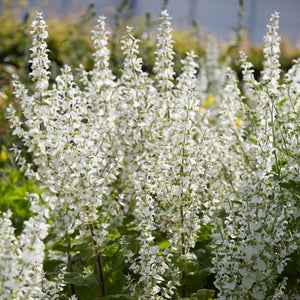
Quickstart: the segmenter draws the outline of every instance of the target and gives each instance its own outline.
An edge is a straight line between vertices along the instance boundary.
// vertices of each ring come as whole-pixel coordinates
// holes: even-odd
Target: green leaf
[[[179,258],[176,263],[177,267],[182,271],[193,272],[198,270],[199,268],[199,263],[195,260],[190,260],[192,259],[186,260],[182,258]]]
[[[248,140],[253,143],[257,145],[258,143],[258,141],[256,139],[249,137],[248,136]]]
[[[195,272],[189,273],[187,274],[186,281],[187,290],[191,293],[197,292],[199,289],[200,288],[204,288],[207,282],[207,277],[212,274],[211,273],[210,268],[204,268]]]
[[[280,186],[285,188],[289,190],[291,190],[297,193],[300,193],[300,181],[290,180],[287,182],[282,182],[281,181]]]
[[[222,209],[217,212],[217,217],[223,219],[225,219],[228,215],[225,210],[226,209]]]
[[[82,261],[84,261],[87,265],[91,258],[95,256],[95,254],[94,250],[90,247],[89,248],[89,244],[85,243],[78,245],[78,249],[80,253]]]
[[[213,299],[215,292],[214,290],[205,289],[201,289],[199,290],[195,293],[192,294],[190,298],[190,300],[209,300]]]
[[[285,150],[285,153],[291,157],[294,157],[294,154],[291,152],[287,150]]]
[[[52,249],[58,251],[66,253],[69,251],[69,247],[65,245],[57,244],[55,244]]]
[[[99,300],[103,299],[102,296],[100,288],[98,288],[98,289],[85,286],[76,286],[76,294],[80,300]]]
[[[124,256],[121,252],[118,252],[113,258],[107,257],[110,260],[106,262],[106,258],[105,256],[103,260],[105,265],[105,277],[109,280],[106,280],[106,286],[107,294],[115,294],[122,293],[124,288]]]
[[[278,104],[278,106],[283,106],[284,104],[288,99],[286,98],[282,99]]]
[[[109,257],[113,257],[119,250],[119,248],[118,244],[114,243],[115,244],[109,245],[110,246],[106,247],[105,252],[105,256]]]
[[[240,201],[236,200],[232,200],[231,203],[231,204],[235,204],[242,205],[244,204]]]
[[[148,110],[140,110],[139,113],[142,114],[148,113]]]
[[[132,251],[133,253],[137,253],[137,252],[139,248],[138,239],[137,241],[137,236],[136,231],[134,235],[133,234],[128,236],[127,236],[126,240],[128,244],[128,249]]]
[[[86,261],[86,265],[90,266],[94,266],[96,263],[98,258],[98,254],[94,254],[93,256],[89,257]]]
[[[254,84],[254,88],[255,86],[258,90],[263,91],[263,89],[260,85],[256,84]]]
[[[86,266],[82,259],[80,254],[78,253],[77,253],[73,255],[70,262],[69,263],[69,268],[74,272],[82,273]]]
[[[170,242],[168,240],[164,240],[162,241],[157,243],[158,246],[163,250],[169,247],[170,246]]]
[[[65,265],[65,262],[61,260],[54,259],[52,260],[45,260],[43,264],[43,268],[44,272],[51,272],[51,273],[55,272],[59,272],[60,268]]]
[[[99,287],[98,282],[95,277],[90,276],[88,277],[83,277],[81,273],[75,272],[67,272],[64,277],[64,281],[68,284],[73,284],[76,286],[84,286],[92,288],[97,288]]]
[[[18,170],[12,169],[4,169],[0,168],[0,211],[7,211],[9,208],[13,213],[11,218],[13,225],[16,229],[16,235],[18,235],[22,232],[23,228],[23,224],[25,220],[28,220],[33,213],[30,210],[30,203],[26,198],[28,193],[35,193],[39,194],[38,187],[31,181],[25,178],[24,173]]]

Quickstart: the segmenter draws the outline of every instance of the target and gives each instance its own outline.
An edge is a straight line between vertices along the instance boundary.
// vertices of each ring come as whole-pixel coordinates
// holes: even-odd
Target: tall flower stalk
[[[292,167],[293,178],[298,165],[281,164],[286,160],[287,154],[282,145],[292,145],[288,141],[290,137],[284,127],[282,120],[289,122],[281,112],[285,110],[290,111],[290,104],[284,105],[282,90],[287,87],[279,84],[279,63],[278,14],[274,13],[268,26],[268,32],[265,39],[265,61],[262,81],[258,84],[253,78],[250,65],[246,60],[245,54],[242,58],[242,67],[248,96],[255,98],[249,100],[249,106],[244,105],[243,97],[236,95],[231,98],[231,102],[242,108],[242,118],[245,128],[245,132],[239,135],[232,131],[235,144],[239,161],[232,161],[233,167],[240,171],[237,178],[231,176],[232,183],[229,187],[228,203],[224,203],[224,208],[227,214],[222,227],[217,227],[214,236],[215,257],[213,261],[214,269],[217,273],[215,285],[219,288],[218,298],[223,299],[230,297],[234,299],[265,299],[272,296],[278,275],[282,273],[291,253],[296,249],[299,236],[299,228],[295,227],[295,213],[298,209],[295,196],[284,182],[288,176],[285,170]],[[226,89],[233,94],[237,87],[227,85]],[[227,110],[232,112],[233,105]],[[234,127],[232,119],[230,127]],[[299,129],[299,123],[295,125]]]
[[[158,31],[155,55],[155,61],[153,70],[155,74],[155,84],[160,95],[159,99],[163,102],[160,104],[161,114],[168,118],[170,117],[170,108],[174,105],[172,102],[173,96],[172,91],[174,87],[174,77],[175,73],[173,69],[174,64],[173,60],[175,53],[173,49],[172,29],[170,20],[171,20],[167,10],[163,10],[160,15],[160,23]]]
[[[99,283],[104,297],[104,280],[99,251],[102,250],[107,239],[109,226],[115,222],[112,216],[116,210],[113,203],[109,202],[111,190],[110,186],[116,179],[118,165],[113,136],[113,131],[106,127],[109,121],[109,117],[105,121],[103,115],[108,115],[105,105],[96,103],[97,98],[91,86],[99,85],[100,79],[92,75],[92,83],[86,83],[91,87],[82,92],[75,82],[69,66],[64,67],[61,75],[57,76],[54,84],[50,89],[45,82],[49,76],[46,44],[44,40],[47,36],[46,27],[40,13],[37,13],[36,19],[33,23],[32,71],[31,76],[33,81],[38,81],[31,96],[23,85],[16,79],[14,83],[16,96],[20,98],[23,120],[20,120],[12,108],[10,109],[12,126],[14,127],[14,134],[18,135],[33,157],[33,164],[22,162],[27,174],[37,180],[45,190],[43,203],[40,203],[40,211],[50,211],[47,217],[53,220],[52,232],[62,239],[66,236],[70,235],[79,230],[80,234],[74,242],[79,244],[89,238],[93,240],[92,244],[98,257],[98,265]],[[107,87],[104,92],[99,86],[97,96],[106,96],[106,102],[110,101],[111,93]],[[111,87],[113,78],[112,74],[105,75],[106,81],[106,86]],[[101,66],[99,55],[96,58],[95,68],[99,73]],[[104,51],[103,60],[108,61],[105,57],[109,53]],[[108,68],[105,62],[103,67]],[[109,82],[108,76],[112,76]],[[20,151],[16,149],[16,154]]]

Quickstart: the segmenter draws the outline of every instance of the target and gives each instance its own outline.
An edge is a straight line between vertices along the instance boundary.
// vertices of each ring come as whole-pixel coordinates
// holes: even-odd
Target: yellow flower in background
[[[199,110],[199,114],[204,116],[205,114],[206,116],[206,108],[210,106],[214,103],[215,103],[216,99],[215,98],[212,94],[209,94],[209,95],[205,100],[204,104],[200,106]]]
[[[205,115],[206,113],[206,109],[202,106],[200,106],[199,111],[199,112],[201,115]]]
[[[238,127],[242,127],[241,126],[243,122],[244,121],[240,118],[239,118],[235,121],[235,125]]]
[[[0,163],[2,163],[6,162],[6,161],[8,158],[6,149],[3,145],[1,148],[0,157]]]
[[[209,94],[209,95],[206,99],[203,105],[203,107],[208,107],[212,105],[214,102],[215,104],[216,99],[215,98],[212,94]]]

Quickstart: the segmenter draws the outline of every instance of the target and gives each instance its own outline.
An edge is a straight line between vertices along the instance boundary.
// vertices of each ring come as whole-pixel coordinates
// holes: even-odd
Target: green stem
[[[68,264],[71,268],[72,269],[71,265],[71,261],[72,257],[70,253],[71,246],[70,239],[69,241],[67,253],[67,258]],[[71,295],[75,295],[76,296],[78,300],[79,300],[81,299],[77,296],[75,286],[74,284],[70,284],[71,294]]]
[[[185,282],[186,278],[186,270],[182,270],[181,275],[182,286],[181,287],[181,296],[183,299],[186,295],[186,286]],[[182,232],[181,235],[181,241],[182,245],[181,252],[182,257],[185,257],[186,251],[184,244],[185,244],[185,239],[184,232]],[[180,212],[181,222],[182,227],[184,223],[184,215],[183,206],[181,202]]]
[[[185,127],[182,150],[182,164],[180,168],[180,173],[181,177],[180,184],[182,185],[184,174],[185,153],[185,148],[187,132],[187,130]],[[186,278],[186,270],[182,270],[181,275],[182,286],[181,287],[181,296],[183,299],[186,295],[186,286],[185,282]],[[185,221],[184,216],[184,207],[182,199],[182,192],[181,190],[180,203],[180,212],[181,228],[185,227],[184,226]],[[181,245],[182,243],[181,252],[181,256],[185,259],[186,252],[185,243],[185,236],[183,231],[181,234]],[[186,119],[188,124],[189,120],[189,113],[190,105],[188,105],[187,111],[187,115]]]
[[[101,260],[101,256],[99,252],[95,249],[94,252],[97,256],[97,268],[99,283],[101,287],[101,293],[102,297],[105,297],[106,295],[105,286],[105,282],[103,268]],[[94,229],[92,224],[89,224],[89,228],[92,236],[92,239],[95,235],[93,229],[94,231]],[[97,245],[95,241],[94,242],[94,238],[93,241],[94,246],[96,246]]]
[[[273,141],[274,153],[275,161],[277,169],[278,176],[281,177],[281,172],[278,161],[277,153],[276,149],[277,149],[276,143],[275,130],[275,124],[274,107],[275,106],[274,101],[275,101],[273,97],[271,95],[271,105],[272,105],[271,109],[271,113],[272,131]]]

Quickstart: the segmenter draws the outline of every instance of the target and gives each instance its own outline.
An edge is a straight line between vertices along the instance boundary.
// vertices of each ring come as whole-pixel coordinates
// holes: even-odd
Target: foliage
[[[13,156],[9,152],[6,148],[2,145],[0,153],[0,211],[4,212],[11,211],[11,218],[12,224],[15,229],[15,234],[18,235],[22,232],[23,228],[24,222],[29,219],[32,214],[30,211],[30,202],[27,198],[27,195],[33,193],[39,193],[39,188],[35,183],[24,176],[24,172],[19,170],[15,165]]]
[[[14,232],[18,235],[20,234],[23,228],[23,224],[25,220],[28,220],[31,215],[30,210],[30,205],[29,200],[25,200],[28,193],[33,193],[38,191],[38,187],[31,181],[25,178],[23,172],[17,169],[6,168],[4,169],[0,168],[0,210],[5,211],[10,210],[12,213],[12,223],[16,231]]]

